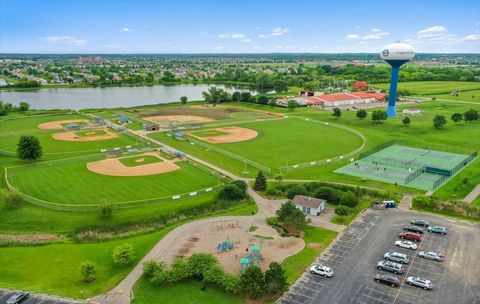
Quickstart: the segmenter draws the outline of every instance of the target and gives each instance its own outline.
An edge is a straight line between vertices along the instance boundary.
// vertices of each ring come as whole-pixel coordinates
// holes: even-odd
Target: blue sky
[[[418,52],[469,52],[480,53],[480,1],[449,0],[337,1],[227,0],[221,1],[167,0],[114,0],[48,0],[24,1],[0,0],[0,52],[43,53],[247,53],[270,52],[317,52],[324,53],[347,52],[377,52],[383,45],[399,40],[411,43]]]

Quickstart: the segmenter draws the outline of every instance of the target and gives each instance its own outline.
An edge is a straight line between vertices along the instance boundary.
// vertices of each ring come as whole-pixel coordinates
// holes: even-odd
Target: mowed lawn
[[[17,132],[21,131],[40,130],[37,126],[42,123],[54,121],[68,120],[79,119],[89,119],[84,116],[73,114],[68,114],[64,115],[55,115],[33,116],[25,116],[13,119],[8,119],[8,117],[0,123],[0,133]]]
[[[150,164],[160,162],[163,160],[155,156],[149,155],[137,155],[135,156],[123,157],[119,158],[119,161],[126,166],[130,167],[134,167],[136,166]]]
[[[104,203],[115,203],[157,198],[184,193],[216,185],[218,181],[216,177],[186,162],[179,162],[175,163],[182,169],[166,173],[148,176],[120,177],[102,175],[89,171],[86,167],[86,163],[103,159],[103,156],[88,156],[90,157],[67,159],[25,167],[8,168],[10,183],[19,191],[35,198],[59,204],[78,204],[82,205]]]
[[[399,82],[398,87],[399,90],[409,90],[412,94],[425,95],[448,94],[454,91],[467,91],[480,90],[480,82],[468,82],[446,81],[417,81],[415,82]],[[383,84],[373,84],[372,86],[376,88],[388,90],[390,85],[385,83]]]
[[[286,118],[288,119],[239,124],[234,126],[252,129],[258,132],[258,137],[247,141],[233,143],[217,144],[208,144],[223,150],[227,151],[274,169],[284,166],[293,165],[300,163],[325,159],[345,154],[354,150],[362,145],[362,139],[355,134],[335,127],[294,118]],[[204,149],[198,149],[194,151],[189,143],[182,142],[171,140],[169,142],[188,152],[195,152],[200,158],[204,157],[208,158],[211,152]],[[216,155],[213,160],[208,159],[216,163]],[[149,135],[153,137],[159,136],[155,134]]]
[[[45,131],[47,130],[32,130],[30,131],[25,131],[17,133],[3,134],[0,133],[0,150],[2,150],[14,153],[16,151],[19,140],[22,135],[36,136],[39,140],[45,154],[62,153],[100,152],[101,149],[109,149],[117,147],[136,146],[140,146],[144,144],[136,141],[134,138],[124,134],[119,134],[119,137],[104,140],[92,141],[65,141],[54,139],[51,135],[55,133],[64,132],[59,130]],[[88,132],[94,132],[92,130]]]

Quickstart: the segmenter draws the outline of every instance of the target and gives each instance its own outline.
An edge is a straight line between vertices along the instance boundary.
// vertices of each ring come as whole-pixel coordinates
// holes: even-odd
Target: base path
[[[476,198],[480,196],[480,184],[479,184],[462,200],[469,203],[472,203]]]

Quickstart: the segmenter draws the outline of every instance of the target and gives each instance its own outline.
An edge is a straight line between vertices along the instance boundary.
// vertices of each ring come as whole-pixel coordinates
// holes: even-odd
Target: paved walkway
[[[472,203],[476,198],[480,196],[480,184],[479,184],[462,200],[469,203]]]
[[[399,208],[398,208],[399,210],[408,211],[412,206],[413,197],[415,197],[411,194],[404,194],[400,202]]]

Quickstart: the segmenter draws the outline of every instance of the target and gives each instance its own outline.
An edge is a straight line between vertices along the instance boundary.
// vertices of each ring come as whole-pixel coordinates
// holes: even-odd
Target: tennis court
[[[477,156],[477,153],[469,154],[464,154],[412,147],[396,144],[391,144],[380,150],[374,148],[372,153],[365,153],[361,159],[353,161],[348,165],[336,170],[335,172],[375,180],[401,185],[406,185],[411,187],[429,191],[434,190],[464,168],[470,162]]]

